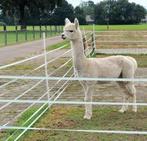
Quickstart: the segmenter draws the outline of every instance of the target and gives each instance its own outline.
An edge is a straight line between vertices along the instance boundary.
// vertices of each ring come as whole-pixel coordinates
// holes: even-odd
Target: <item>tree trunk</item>
[[[19,6],[20,14],[20,18],[19,22],[21,26],[21,30],[25,30],[26,28],[25,15],[25,6],[26,5],[22,4]]]

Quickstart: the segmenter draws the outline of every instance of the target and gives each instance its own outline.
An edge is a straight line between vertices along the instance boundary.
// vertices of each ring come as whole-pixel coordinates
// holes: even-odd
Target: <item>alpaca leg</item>
[[[126,86],[127,89],[129,94],[131,94],[129,95],[133,97],[133,105],[134,103],[133,108],[132,110],[135,112],[137,112],[136,98],[136,89],[134,85],[135,84],[130,83],[129,82]]]
[[[92,105],[91,101],[92,103],[93,88],[87,87],[87,91],[85,93],[85,100],[84,98],[85,102],[89,102],[91,103],[89,104],[86,103],[85,106],[85,112],[84,119],[91,119],[92,115]]]
[[[123,100],[124,105],[122,105],[121,110],[120,108],[119,112],[123,113],[128,110],[128,105],[125,104],[129,102],[129,95],[127,95],[128,92],[124,84],[123,83],[119,83],[119,85],[122,89],[124,91]]]
[[[81,86],[83,87],[84,93],[84,95],[87,91],[87,87],[89,86],[85,85],[87,84],[82,81],[80,81]]]
[[[123,113],[127,111],[128,109],[128,105],[125,104],[129,102],[129,98],[125,93],[123,96],[123,101],[124,105],[122,105],[121,110],[120,108],[119,112]]]

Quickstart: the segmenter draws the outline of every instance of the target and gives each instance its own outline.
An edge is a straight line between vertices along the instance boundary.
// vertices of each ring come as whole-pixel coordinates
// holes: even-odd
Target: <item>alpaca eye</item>
[[[72,33],[73,31],[74,30],[70,30],[68,31]]]

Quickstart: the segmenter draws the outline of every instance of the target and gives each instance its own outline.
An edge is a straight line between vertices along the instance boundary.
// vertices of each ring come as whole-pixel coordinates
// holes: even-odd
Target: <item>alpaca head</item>
[[[62,39],[66,39],[67,38],[71,40],[75,40],[80,38],[81,34],[79,27],[79,22],[77,18],[75,18],[74,23],[71,23],[69,19],[67,18],[65,19],[65,23],[64,32],[62,34]]]

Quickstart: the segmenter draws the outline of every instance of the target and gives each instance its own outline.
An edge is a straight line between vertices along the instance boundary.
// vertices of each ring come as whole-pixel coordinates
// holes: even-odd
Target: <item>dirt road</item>
[[[41,40],[37,40],[39,41],[34,41],[20,44],[8,46],[3,48],[0,48],[0,65],[4,65],[9,63],[10,62],[14,61],[16,58],[25,57],[27,58],[28,57],[32,55],[41,53],[43,48],[43,41]],[[55,36],[57,37],[53,37],[46,39],[46,42],[47,46],[48,46],[61,42],[62,40],[60,36]]]

